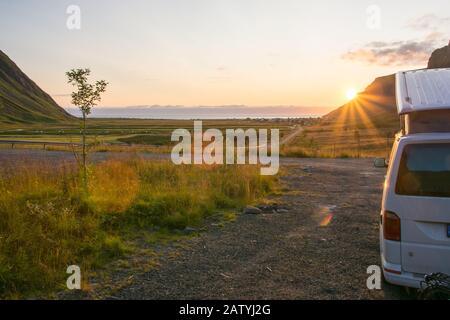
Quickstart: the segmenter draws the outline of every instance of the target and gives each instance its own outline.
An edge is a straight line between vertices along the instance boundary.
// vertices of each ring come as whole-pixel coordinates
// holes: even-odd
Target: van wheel
[[[429,287],[425,289],[424,289],[419,296],[420,301],[421,300],[449,300],[450,298],[449,292],[447,290],[438,288]]]
[[[408,287],[404,287],[404,289],[408,298],[415,299],[419,298],[418,297],[418,290],[413,288]]]

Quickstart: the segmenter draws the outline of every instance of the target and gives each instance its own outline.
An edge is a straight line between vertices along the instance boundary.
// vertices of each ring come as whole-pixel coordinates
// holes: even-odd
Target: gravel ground
[[[380,264],[378,242],[378,225],[382,186],[385,170],[373,168],[371,159],[282,159],[282,192],[270,199],[287,210],[282,213],[267,213],[256,215],[239,215],[236,221],[221,228],[212,223],[197,237],[182,241],[182,245],[169,244],[158,247],[158,263],[148,271],[126,276],[126,281],[112,292],[102,290],[101,298],[122,299],[403,299],[407,297],[402,289],[384,283],[382,290],[367,290],[366,283],[368,266]],[[6,156],[9,162],[19,150],[12,150],[5,156],[4,149],[0,154],[0,165]],[[39,157],[44,153],[60,159],[71,155],[63,155],[41,151]],[[117,272],[114,277],[120,282],[123,273]],[[85,298],[100,297],[91,292]]]
[[[367,267],[374,264],[379,265],[378,224],[382,185],[385,171],[373,168],[371,160],[285,159],[283,163],[283,185],[282,195],[274,198],[278,205],[289,209],[284,213],[253,215],[241,215],[235,223],[227,224],[224,228],[203,233],[200,237],[191,240],[188,247],[180,250],[176,259],[169,258],[160,260],[160,266],[146,273],[135,276],[133,281],[115,293],[112,298],[129,299],[391,299],[406,298],[402,289],[383,284],[383,290],[371,291],[366,288]]]

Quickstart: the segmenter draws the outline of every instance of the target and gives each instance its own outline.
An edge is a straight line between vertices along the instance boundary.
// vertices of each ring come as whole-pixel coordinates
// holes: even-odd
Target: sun
[[[353,88],[351,88],[346,91],[346,96],[348,100],[353,100],[357,95],[357,91]]]

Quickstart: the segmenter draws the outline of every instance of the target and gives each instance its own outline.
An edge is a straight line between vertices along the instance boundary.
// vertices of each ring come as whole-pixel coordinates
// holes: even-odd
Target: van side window
[[[450,197],[450,143],[435,143],[433,144],[412,144],[405,147],[402,155],[396,185],[396,193],[400,195],[415,196],[440,197]]]

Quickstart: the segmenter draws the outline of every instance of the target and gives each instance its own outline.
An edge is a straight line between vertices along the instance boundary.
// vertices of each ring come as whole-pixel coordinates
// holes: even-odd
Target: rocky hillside
[[[75,119],[59,106],[55,101],[24,73],[20,69],[7,55],[0,50],[0,123],[53,123],[71,121]]]
[[[450,66],[450,43],[449,45],[438,49],[433,52],[429,60],[428,65],[427,67],[431,69],[438,68],[449,68]]]
[[[386,128],[397,127],[399,123],[397,114],[395,94],[395,75],[387,75],[389,76],[380,77],[374,80],[364,91],[359,94],[358,98],[342,106],[323,117],[324,123],[348,126],[363,126],[368,124],[372,124],[378,128]],[[450,68],[450,46],[445,47],[435,50],[432,54],[428,62],[428,68]]]

